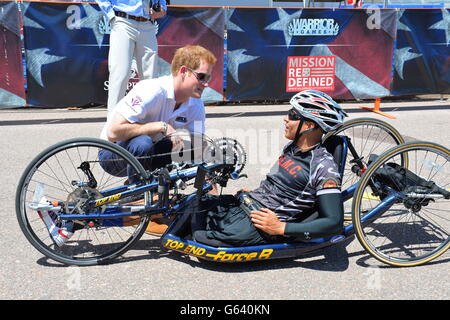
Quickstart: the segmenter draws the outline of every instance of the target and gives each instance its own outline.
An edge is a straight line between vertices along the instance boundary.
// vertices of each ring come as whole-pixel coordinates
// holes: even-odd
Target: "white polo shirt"
[[[120,114],[131,123],[144,123],[162,121],[166,122],[172,126],[175,130],[185,129],[192,133],[204,134],[205,128],[205,112],[203,100],[196,98],[190,98],[186,101],[182,103],[178,109],[174,111],[175,105],[174,78],[170,75],[158,78],[143,80],[137,83],[134,87],[114,108],[101,132],[101,139],[107,140],[107,129],[116,112]],[[153,140],[158,140],[159,135],[152,136]]]

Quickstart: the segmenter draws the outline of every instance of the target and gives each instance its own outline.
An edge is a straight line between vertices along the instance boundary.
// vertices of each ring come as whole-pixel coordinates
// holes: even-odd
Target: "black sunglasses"
[[[203,83],[206,84],[207,84],[211,81],[212,77],[210,74],[200,73],[195,71],[188,67],[186,67],[188,70],[192,72],[197,79],[198,80]]]
[[[302,115],[294,108],[293,108],[288,111],[288,118],[290,121],[294,121],[301,120],[303,119]]]

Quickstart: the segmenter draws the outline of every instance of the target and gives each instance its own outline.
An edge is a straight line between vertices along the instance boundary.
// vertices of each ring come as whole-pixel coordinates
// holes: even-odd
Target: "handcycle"
[[[243,247],[216,246],[191,240],[189,229],[189,214],[184,209],[195,202],[215,185],[225,187],[229,181],[241,178],[246,162],[246,152],[237,140],[229,138],[207,139],[202,141],[201,160],[187,161],[180,159],[153,171],[144,170],[141,161],[113,143],[93,138],[77,138],[61,142],[44,150],[28,165],[19,182],[16,195],[16,211],[21,230],[32,245],[48,258],[70,265],[93,265],[109,263],[125,253],[140,239],[154,214],[174,218],[161,240],[161,246],[203,260],[218,262],[242,262],[297,257],[342,241],[355,234],[365,250],[376,259],[391,266],[416,266],[432,261],[447,251],[450,245],[450,176],[450,150],[440,145],[428,142],[405,142],[400,134],[391,126],[380,120],[364,118],[347,121],[340,129],[324,137],[324,144],[338,163],[343,180],[342,198],[346,209],[351,202],[351,213],[346,210],[346,220],[351,214],[351,222],[346,224],[340,234],[307,241],[295,241]],[[40,217],[43,210],[56,215],[59,223],[74,222],[78,229],[62,247],[55,244]],[[108,150],[116,155],[115,162],[125,168],[122,175],[109,175],[103,168],[98,156],[99,150]],[[138,178],[131,183],[128,179],[130,171]]]

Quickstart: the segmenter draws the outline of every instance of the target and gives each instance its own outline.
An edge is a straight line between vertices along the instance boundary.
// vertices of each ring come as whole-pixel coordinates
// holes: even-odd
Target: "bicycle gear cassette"
[[[90,211],[89,201],[97,199],[103,197],[98,190],[88,187],[79,187],[69,194],[66,201],[65,205],[65,209],[67,214],[84,214]],[[104,208],[96,208],[102,211],[104,211]]]

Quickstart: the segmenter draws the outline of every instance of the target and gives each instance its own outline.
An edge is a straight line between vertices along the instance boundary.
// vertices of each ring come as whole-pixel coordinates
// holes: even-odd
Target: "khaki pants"
[[[140,80],[147,79],[155,77],[157,58],[157,46],[156,31],[157,27],[152,22],[141,22],[116,16],[111,22],[112,26],[110,37],[110,43],[108,61],[109,73],[109,86],[107,107],[109,115],[114,107],[125,95],[131,73],[132,60],[135,56],[138,73]]]

